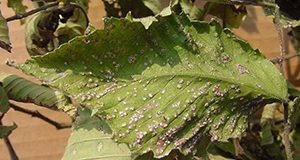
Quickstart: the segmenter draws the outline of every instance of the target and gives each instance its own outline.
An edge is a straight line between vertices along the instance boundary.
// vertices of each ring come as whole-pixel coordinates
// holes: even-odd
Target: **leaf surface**
[[[131,160],[131,152],[126,144],[117,144],[112,138],[112,132],[108,125],[104,121],[97,117],[90,117],[91,112],[86,109],[79,111],[79,117],[72,129],[72,133],[68,141],[68,144],[65,151],[64,155],[62,159],[65,160],[90,160],[94,159],[101,160]]]
[[[202,22],[191,22],[185,15],[179,16],[173,14],[165,17],[157,16],[157,22],[152,23],[147,31],[141,23],[130,20],[111,18],[105,20],[107,29],[97,30],[88,35],[76,38],[52,52],[42,56],[33,57],[24,64],[14,66],[29,74],[33,75],[42,81],[50,85],[61,89],[73,97],[82,105],[91,109],[93,114],[104,119],[112,129],[116,140],[121,143],[128,143],[134,153],[141,154],[152,150],[155,157],[161,157],[166,155],[175,148],[185,151],[191,150],[205,134],[210,136],[212,140],[225,141],[229,138],[239,138],[246,129],[248,120],[258,107],[267,103],[281,100],[287,98],[287,88],[285,80],[273,64],[262,56],[260,52],[251,48],[249,44],[237,38],[227,29],[223,30],[221,26],[215,22],[210,23]]]

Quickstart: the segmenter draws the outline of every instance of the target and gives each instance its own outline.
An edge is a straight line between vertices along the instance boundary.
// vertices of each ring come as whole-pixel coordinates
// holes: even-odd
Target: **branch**
[[[291,146],[289,138],[290,130],[290,125],[288,121],[288,112],[289,108],[288,107],[288,103],[284,103],[284,138],[283,136],[285,148],[287,159],[288,160],[293,160],[292,149],[291,151]]]
[[[12,160],[19,160],[19,159],[10,141],[8,137],[4,137],[4,141],[8,149],[11,159]]]
[[[259,6],[269,8],[275,9],[276,7],[277,6],[273,3],[263,1],[257,0],[229,0],[231,1],[227,1],[222,4],[226,3],[224,4],[239,5],[248,5]],[[216,2],[213,0],[205,0],[207,1]],[[218,3],[217,1],[216,3]]]
[[[5,138],[4,136],[4,141],[6,145],[10,155],[11,159],[12,160],[19,160],[19,159],[13,147],[13,146],[10,141],[7,135]],[[0,125],[2,125],[2,121],[0,121]]]
[[[59,123],[55,121],[50,119],[44,115],[38,112],[39,111],[34,111],[23,108],[11,103],[10,104],[11,108],[12,108],[17,111],[27,114],[32,115],[30,116],[38,118],[56,127],[56,129],[60,129],[69,128],[72,126],[69,124]]]
[[[283,58],[280,56],[269,60],[273,63],[276,64],[282,63],[282,61],[285,61],[293,58],[296,57],[300,56],[300,53],[295,53],[297,54],[291,54],[287,55]]]
[[[55,3],[51,3],[40,7],[36,9],[34,9],[30,11],[14,15],[14,16],[6,18],[6,21],[9,22],[15,20],[24,18],[34,14],[43,10],[45,10],[52,7],[56,6],[60,3],[58,2],[53,2]]]
[[[283,37],[283,30],[281,26],[280,25],[280,16],[279,6],[276,5],[275,10],[275,16],[274,21],[277,32],[278,32],[278,36],[280,44],[280,62],[279,64],[280,70],[283,76],[285,75],[285,68],[283,64],[286,54],[286,48]],[[284,100],[282,101],[284,108],[284,133],[283,137],[284,141],[285,150],[287,158],[287,160],[293,160],[293,157],[291,148],[291,144],[289,139],[290,129],[290,125],[288,121],[288,110],[289,112],[288,105],[288,101],[290,100]]]

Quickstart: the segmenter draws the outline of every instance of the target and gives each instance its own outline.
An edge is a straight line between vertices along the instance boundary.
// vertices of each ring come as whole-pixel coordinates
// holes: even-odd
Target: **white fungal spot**
[[[97,151],[100,152],[103,147],[103,145],[100,141],[97,145]]]
[[[239,64],[236,64],[236,66],[240,74],[249,74],[250,73],[248,69],[243,66]]]

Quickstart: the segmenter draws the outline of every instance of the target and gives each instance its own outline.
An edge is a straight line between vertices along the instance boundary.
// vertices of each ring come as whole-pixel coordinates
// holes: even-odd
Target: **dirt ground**
[[[40,120],[21,113],[10,110],[4,119],[4,124],[8,125],[14,122],[19,126],[9,137],[20,159],[21,160],[57,160],[61,158],[69,136],[70,134],[70,129],[57,130],[52,126]],[[261,8],[250,7],[248,10],[249,15],[240,29],[234,30],[237,34],[239,36],[249,41],[253,47],[260,49],[268,58],[277,57],[279,54],[279,45],[275,28],[270,19],[265,17]],[[29,56],[25,48],[24,33],[24,26],[20,25],[19,21],[9,22],[10,36],[13,48],[12,53],[8,53],[0,49],[0,72],[17,74],[35,82],[38,82],[33,78],[25,75],[19,71],[5,65],[5,61],[7,58],[16,60],[19,63],[23,63]],[[99,28],[103,27],[102,17],[105,15],[102,2],[98,0],[91,0],[89,16],[92,24]],[[31,109],[37,109],[42,113],[49,116],[50,118],[60,122],[70,122],[69,118],[64,114],[48,110],[34,105],[18,103],[18,105]],[[289,77],[295,82],[299,84],[297,79],[298,75],[297,70],[295,73],[298,63],[298,59],[294,59],[290,64],[290,72]],[[0,160],[9,160],[9,154],[3,140],[0,140]],[[6,8],[6,0],[1,1],[0,7],[3,15],[6,17],[13,15],[12,10]],[[24,1],[30,4],[30,0]]]

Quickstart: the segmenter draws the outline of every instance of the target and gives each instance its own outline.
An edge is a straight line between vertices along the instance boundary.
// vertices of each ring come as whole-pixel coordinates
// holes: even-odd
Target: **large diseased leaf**
[[[0,47],[8,51],[9,52],[11,52],[11,48],[13,48],[9,45],[11,45],[9,38],[9,35],[7,22],[3,16],[2,15],[1,10],[0,13]]]
[[[51,109],[58,110],[62,110],[66,112],[71,115],[74,115],[75,110],[75,106],[72,105],[70,100],[64,93],[49,87],[43,86],[36,84],[18,76],[4,73],[0,73],[0,81],[3,85],[3,87],[9,99],[10,99],[22,102],[30,102],[39,105],[44,106]],[[1,114],[1,109],[0,112]]]
[[[87,109],[79,111],[79,119],[75,122],[75,126],[73,126],[72,133],[68,141],[68,146],[67,144],[66,150],[62,159],[65,160],[80,160],[87,159],[108,160],[131,160],[131,153],[127,145],[123,144],[117,144],[112,138],[112,132],[108,125],[104,121],[99,118],[95,117],[90,117],[90,113]]]
[[[58,87],[74,97],[80,104],[91,109],[93,114],[104,119],[112,129],[115,139],[121,143],[128,143],[132,151],[139,154],[152,150],[155,157],[162,157],[175,148],[185,151],[192,149],[203,136],[210,136],[211,140],[226,141],[230,138],[238,138],[246,129],[248,120],[251,116],[252,112],[260,106],[270,102],[279,101],[287,97],[287,88],[285,80],[274,65],[262,56],[260,52],[251,48],[249,44],[237,38],[227,29],[223,30],[221,26],[215,22],[210,23],[202,22],[190,22],[186,15],[178,16],[174,14],[164,17],[157,16],[157,22],[153,22],[147,31],[141,23],[125,19],[120,20],[115,18],[106,19],[106,30],[97,30],[88,35],[76,38],[52,52],[42,56],[33,57],[24,64],[14,66],[52,86]]]

